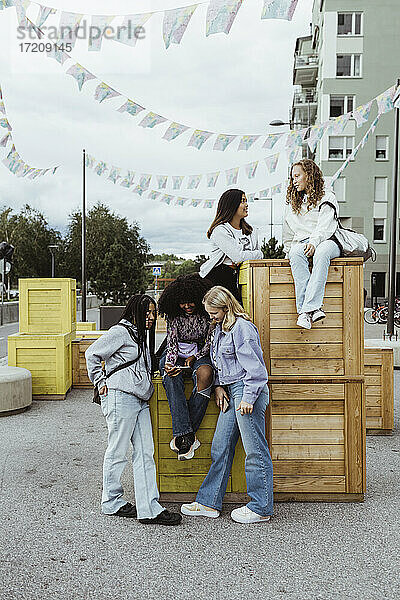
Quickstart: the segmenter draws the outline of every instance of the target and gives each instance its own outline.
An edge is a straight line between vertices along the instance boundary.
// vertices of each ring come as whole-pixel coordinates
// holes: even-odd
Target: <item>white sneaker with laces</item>
[[[220,513],[218,510],[205,506],[195,501],[189,504],[182,504],[181,509],[182,514],[189,516],[203,516],[211,518],[215,518],[219,517]]]
[[[321,309],[316,309],[318,310],[313,311],[311,318],[311,319],[313,323],[323,319],[327,316],[326,315]]]
[[[309,314],[310,313],[300,313],[300,314],[297,320],[297,325],[305,329],[311,329],[312,324],[311,322],[311,318]]]
[[[239,523],[248,524],[266,522],[270,522],[270,516],[261,516],[254,512],[246,506],[242,506],[242,507],[235,509],[231,512],[231,516],[234,521]]]
[[[193,458],[195,450],[196,450],[201,446],[200,441],[196,438],[194,442],[190,448],[186,453],[181,453],[178,449],[178,460],[182,461],[183,460],[189,460]]]

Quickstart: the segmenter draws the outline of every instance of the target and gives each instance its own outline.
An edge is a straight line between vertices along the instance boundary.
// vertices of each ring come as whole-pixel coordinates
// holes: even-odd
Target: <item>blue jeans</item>
[[[230,399],[229,407],[225,413],[221,412],[219,416],[211,448],[212,463],[210,469],[199,490],[196,499],[199,503],[220,511],[225,493],[234,457],[235,449],[240,434],[246,455],[245,464],[245,471],[247,486],[247,492],[251,499],[247,506],[254,512],[262,516],[273,515],[273,469],[271,457],[265,435],[265,413],[269,398],[267,385],[257,398],[252,413],[243,415],[236,411],[242,399],[244,385],[241,380],[225,387]]]
[[[108,428],[108,445],[104,456],[103,475],[102,512],[106,514],[113,514],[126,504],[121,483],[121,476],[128,461],[126,456],[130,442],[133,447],[132,461],[133,467],[135,498],[138,518],[154,518],[165,509],[158,503],[159,495],[156,479],[156,468],[154,460],[154,448],[149,407],[148,403],[139,399],[135,396],[122,391],[110,389],[107,395],[101,397],[101,406]]]
[[[296,303],[298,313],[311,312],[322,307],[329,266],[332,259],[340,256],[340,251],[338,246],[333,240],[325,240],[318,245],[313,256],[313,265],[312,272],[309,271],[309,262],[304,253],[304,249],[308,242],[308,239],[292,245],[289,252],[289,256],[290,264],[295,285]]]
[[[202,421],[207,408],[211,393],[212,385],[200,392],[197,391],[197,377],[196,372],[198,367],[205,364],[212,365],[209,356],[204,357],[196,360],[192,367],[193,371],[192,375],[194,386],[189,401],[185,398],[184,377],[181,372],[177,376],[171,377],[164,371],[164,367],[166,360],[166,353],[160,358],[160,371],[162,378],[162,382],[166,392],[172,418],[173,436],[180,436],[197,431]],[[180,367],[186,361],[182,358],[178,358],[176,365]]]

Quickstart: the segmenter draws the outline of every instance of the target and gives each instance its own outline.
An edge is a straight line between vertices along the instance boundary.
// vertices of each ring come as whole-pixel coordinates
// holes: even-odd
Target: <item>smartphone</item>
[[[223,404],[221,408],[221,411],[224,413],[228,410],[229,406],[229,401],[225,400],[227,399],[225,397],[224,400]]]
[[[184,365],[186,366],[177,366],[178,369],[181,370],[186,373],[191,372],[192,370],[190,366]]]

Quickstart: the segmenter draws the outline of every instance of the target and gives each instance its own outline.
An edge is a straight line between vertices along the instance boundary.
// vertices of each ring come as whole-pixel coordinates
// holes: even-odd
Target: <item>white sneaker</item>
[[[195,501],[189,504],[182,504],[181,509],[182,514],[190,516],[203,516],[213,518],[219,517],[220,513],[218,510],[205,506]]]
[[[311,318],[309,314],[310,313],[300,313],[300,314],[297,321],[297,325],[305,329],[311,329]]]
[[[270,516],[261,516],[254,512],[246,506],[242,506],[242,507],[235,509],[231,512],[231,517],[235,522],[247,524],[256,523],[266,522],[270,521]]]
[[[312,322],[316,322],[326,317],[326,314],[320,309],[316,309],[318,310],[313,311],[311,318]]]
[[[199,448],[201,444],[199,440],[196,438],[194,442],[188,451],[188,452],[184,453],[180,453],[178,449],[178,460],[182,461],[183,460],[189,460],[193,458],[194,456],[194,452]]]

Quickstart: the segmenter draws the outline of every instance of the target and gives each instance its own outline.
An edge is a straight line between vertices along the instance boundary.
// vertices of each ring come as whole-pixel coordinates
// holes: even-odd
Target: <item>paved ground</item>
[[[270,524],[246,526],[231,522],[227,508],[218,520],[184,518],[182,527],[168,528],[141,525],[136,521],[101,516],[99,509],[102,455],[105,449],[106,429],[98,407],[90,403],[90,392],[74,390],[64,402],[35,402],[28,412],[0,418],[0,600],[136,600],[143,597],[147,600],[171,598],[175,600],[265,600],[393,600],[399,598],[399,525],[400,503],[399,463],[400,453],[398,373],[396,371],[396,431],[394,437],[368,437],[368,493],[364,504],[277,504],[275,517]],[[132,499],[133,488],[131,472],[127,469],[125,475],[126,497]]]

